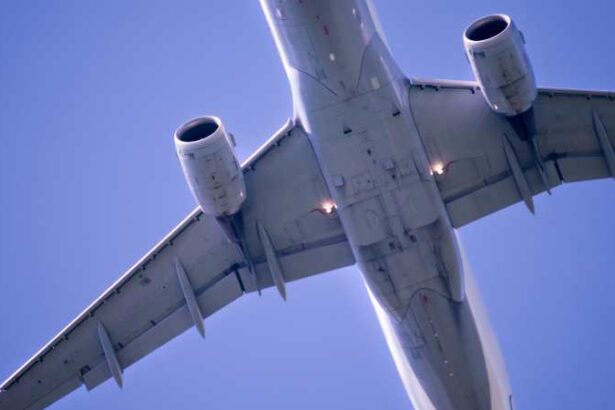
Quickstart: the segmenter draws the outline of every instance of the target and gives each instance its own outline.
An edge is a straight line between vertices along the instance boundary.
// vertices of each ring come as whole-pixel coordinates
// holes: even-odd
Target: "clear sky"
[[[183,121],[202,114],[218,114],[237,138],[239,156],[244,159],[289,117],[291,110],[288,84],[257,0],[193,1],[31,1],[0,0],[0,357],[0,378],[5,379],[195,207],[175,157],[171,134]],[[192,329],[126,371],[123,391],[110,381],[89,394],[83,388],[56,404],[53,409],[239,409],[406,409],[410,407],[356,267],[291,284],[285,304],[274,291],[244,297],[207,321],[208,335],[204,343]],[[536,198],[537,216],[531,216],[521,204],[464,228],[460,233],[506,359],[519,409],[612,409],[615,320],[615,181],[601,181],[557,188],[553,196]],[[408,77],[472,79],[460,42],[463,29],[474,19],[490,12],[510,12],[524,33],[540,86],[615,90],[615,57],[612,29],[613,1],[558,0],[462,1],[375,0],[394,55]]]

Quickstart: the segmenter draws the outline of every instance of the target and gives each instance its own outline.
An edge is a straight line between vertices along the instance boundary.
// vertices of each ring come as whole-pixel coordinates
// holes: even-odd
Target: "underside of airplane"
[[[389,49],[371,0],[260,0],[288,76],[293,98],[293,116],[241,165],[235,154],[235,139],[218,116],[204,116],[187,122],[176,130],[174,139],[178,160],[198,207],[100,296],[0,386],[0,409],[43,409],[84,384],[88,391],[111,379],[121,387],[125,369],[193,326],[203,338],[207,334],[206,319],[243,295],[273,287],[286,300],[287,283],[347,266],[359,266],[398,370],[412,404],[417,409],[459,410],[491,409],[514,410],[514,401],[503,360],[458,241],[456,229],[521,201],[533,214],[535,197],[566,183],[615,177],[615,93],[537,88],[523,34],[508,15],[496,14],[474,21],[463,34],[465,51],[477,81],[411,80],[401,72]]]

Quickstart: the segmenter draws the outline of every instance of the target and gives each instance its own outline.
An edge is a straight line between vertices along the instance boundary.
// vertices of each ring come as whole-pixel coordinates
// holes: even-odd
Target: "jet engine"
[[[246,187],[242,171],[235,156],[233,138],[226,131],[220,119],[212,116],[206,116],[189,121],[177,129],[174,135],[176,151],[184,174],[191,191],[196,201],[204,213],[219,218],[230,217],[239,211],[246,198]]]
[[[483,96],[493,111],[511,117],[524,113],[530,109],[537,96],[537,89],[533,71],[525,49],[525,41],[523,36],[509,16],[501,14],[497,14],[482,18],[472,23],[464,32],[464,47],[475,76],[480,85]]]

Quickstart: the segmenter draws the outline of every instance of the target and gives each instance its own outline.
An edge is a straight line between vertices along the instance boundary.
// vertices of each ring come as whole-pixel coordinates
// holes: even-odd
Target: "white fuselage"
[[[414,407],[418,409],[512,409],[512,398],[504,366],[474,285],[436,185],[407,98],[407,81],[395,63],[386,44],[371,3],[361,0],[261,0],[291,85],[296,121],[308,134],[355,257],[362,272],[399,372]]]

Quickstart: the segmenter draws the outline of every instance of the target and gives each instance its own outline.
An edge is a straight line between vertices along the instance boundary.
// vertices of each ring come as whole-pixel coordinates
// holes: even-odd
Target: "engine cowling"
[[[475,76],[480,85],[484,97],[491,109],[498,113],[508,116],[516,116],[530,110],[537,96],[537,91],[534,73],[525,48],[525,41],[523,36],[509,16],[501,14],[497,14],[482,18],[472,23],[464,32],[464,47]]]
[[[233,139],[226,131],[220,119],[212,116],[206,116],[189,121],[177,129],[174,135],[176,151],[186,180],[197,203],[205,213],[218,218],[231,216],[239,211],[246,198],[246,189],[243,174],[235,155]]]

